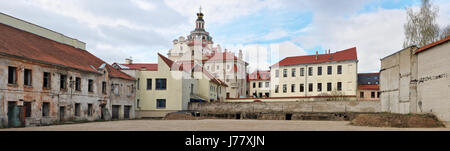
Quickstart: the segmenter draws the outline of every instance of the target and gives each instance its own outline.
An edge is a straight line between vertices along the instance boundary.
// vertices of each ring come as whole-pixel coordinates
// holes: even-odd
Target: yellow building
[[[348,96],[356,96],[357,84],[357,59],[356,48],[350,48],[350,49],[339,51],[334,53],[318,54],[314,55],[302,56],[288,57],[282,60],[271,67],[271,97],[297,97],[341,95]]]
[[[215,78],[208,72],[198,65],[193,62],[176,63],[158,53],[158,64],[133,64],[132,59],[127,59],[125,64],[114,63],[113,66],[130,75],[137,79],[136,104],[138,117],[164,117],[167,113],[188,110],[188,103],[192,101],[217,101],[224,100],[227,85],[223,82]]]

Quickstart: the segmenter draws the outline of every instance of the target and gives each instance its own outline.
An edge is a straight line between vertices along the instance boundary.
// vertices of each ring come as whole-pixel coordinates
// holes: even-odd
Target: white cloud
[[[138,6],[140,8],[144,10],[150,11],[148,10],[153,10],[157,7],[155,5],[147,1],[143,0],[131,0],[131,2]]]

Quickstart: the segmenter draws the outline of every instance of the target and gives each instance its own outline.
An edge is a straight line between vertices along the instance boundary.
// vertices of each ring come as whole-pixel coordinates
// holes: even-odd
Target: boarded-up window
[[[24,72],[24,85],[29,86],[33,85],[32,84],[32,70],[30,69],[25,69]]]
[[[44,72],[43,75],[43,88],[49,89],[51,85],[51,74],[48,72]]]
[[[88,116],[91,116],[93,112],[93,105],[92,104],[88,104]]]
[[[17,69],[18,68],[9,66],[8,69],[8,83],[11,84],[17,84]]]
[[[31,102],[24,102],[23,106],[24,108],[25,113],[25,117],[31,117],[32,106]]]
[[[79,103],[75,103],[75,107],[74,112],[75,116],[79,116],[80,114],[80,104]]]
[[[50,103],[46,102],[45,101],[42,105],[42,116],[45,117],[49,116],[50,107]]]

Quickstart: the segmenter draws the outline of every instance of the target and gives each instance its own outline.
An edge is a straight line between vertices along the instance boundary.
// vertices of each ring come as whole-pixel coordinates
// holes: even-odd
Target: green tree
[[[404,26],[405,32],[405,40],[403,44],[404,48],[414,45],[421,47],[433,42],[439,40],[440,36],[440,29],[436,21],[437,16],[439,11],[439,9],[431,4],[430,0],[422,0],[422,4],[419,12],[414,12],[413,8],[407,8],[407,22]]]

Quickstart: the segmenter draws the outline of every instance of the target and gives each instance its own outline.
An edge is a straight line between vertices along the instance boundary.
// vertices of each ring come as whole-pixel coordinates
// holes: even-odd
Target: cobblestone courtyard
[[[273,120],[211,120],[136,120],[117,121],[97,122],[76,124],[56,125],[51,126],[31,127],[22,128],[0,129],[0,131],[385,131],[383,130],[391,131],[395,131],[399,130],[404,131],[450,131],[449,125],[445,128],[385,128],[371,127],[351,126],[348,121],[295,121]]]

